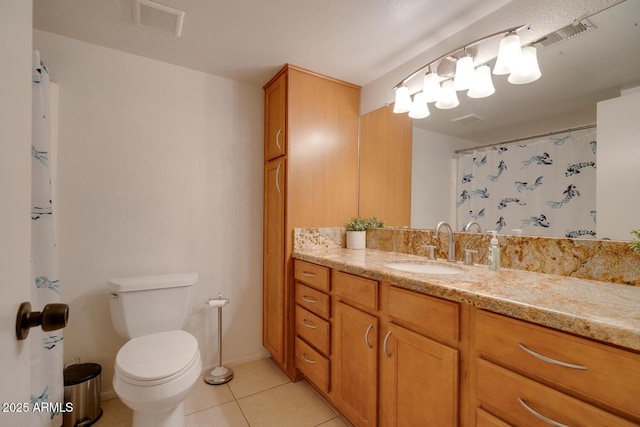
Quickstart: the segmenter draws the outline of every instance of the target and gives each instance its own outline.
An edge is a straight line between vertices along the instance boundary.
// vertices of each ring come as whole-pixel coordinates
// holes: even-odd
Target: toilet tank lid
[[[179,287],[191,286],[198,281],[198,273],[182,273],[180,274],[169,274],[129,277],[113,278],[108,280],[109,290],[113,292],[128,292],[139,291],[149,289],[153,289]]]

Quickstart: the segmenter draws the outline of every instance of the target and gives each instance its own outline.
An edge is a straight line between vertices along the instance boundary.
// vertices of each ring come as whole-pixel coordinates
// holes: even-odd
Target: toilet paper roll
[[[209,299],[208,302],[208,306],[211,307],[223,307],[228,304],[229,300],[227,299]]]

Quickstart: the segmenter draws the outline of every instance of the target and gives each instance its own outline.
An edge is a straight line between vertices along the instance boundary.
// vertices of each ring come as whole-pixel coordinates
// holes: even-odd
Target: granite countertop
[[[401,261],[428,261],[423,257],[406,254],[368,249],[362,250],[338,249],[295,250],[292,257],[375,280],[386,282],[421,293],[453,301],[467,303],[473,306],[589,338],[635,350],[640,352],[640,288],[631,286],[502,268],[500,272],[489,271],[485,265],[466,266],[459,262],[455,264],[464,271],[454,275],[442,275],[410,273],[386,267],[385,263]],[[450,266],[445,260],[430,261]]]

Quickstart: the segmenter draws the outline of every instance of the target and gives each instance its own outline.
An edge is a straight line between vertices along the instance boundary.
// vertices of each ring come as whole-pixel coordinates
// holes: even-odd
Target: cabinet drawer
[[[392,286],[389,289],[389,306],[388,311],[390,316],[429,334],[444,338],[449,340],[458,341],[459,337],[459,307],[457,303],[419,294],[418,293],[398,288]]]
[[[295,260],[294,267],[294,275],[295,279],[306,284],[306,285],[325,292],[329,292],[330,289],[329,284],[329,280],[330,272],[329,268],[299,260]]]
[[[477,392],[478,398],[483,408],[516,426],[539,426],[560,425],[592,427],[631,427],[635,424],[550,388],[482,359],[477,359]],[[560,424],[543,421],[543,416]]]
[[[640,394],[640,355],[557,331],[510,318],[482,311],[477,311],[475,333],[477,350],[488,357],[537,378],[557,385],[560,389],[586,397],[628,414],[640,420],[640,406],[637,401]],[[555,361],[560,361],[572,366],[558,365]]]
[[[304,309],[299,306],[296,306],[296,334],[302,338],[318,350],[325,355],[329,355],[330,341],[330,329],[329,322]]]
[[[374,310],[378,310],[378,283],[375,281],[345,273],[336,270],[332,270],[332,282],[335,295],[341,298],[358,304],[364,307]]]
[[[327,295],[321,292],[308,287],[300,283],[296,283],[295,302],[299,305],[325,319],[329,320],[330,310],[330,297]]]
[[[330,365],[328,360],[298,337],[296,337],[295,345],[296,365],[301,372],[320,389],[326,393],[328,393],[329,387],[329,369]]]

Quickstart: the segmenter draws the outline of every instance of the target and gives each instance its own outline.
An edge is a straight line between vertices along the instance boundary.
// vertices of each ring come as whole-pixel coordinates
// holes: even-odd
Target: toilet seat
[[[155,386],[171,381],[181,376],[193,366],[199,359],[199,353],[197,340],[187,332],[180,330],[175,330],[137,337],[129,341],[121,348],[116,357],[115,367],[116,373],[124,381],[131,384],[141,386]]]

